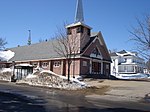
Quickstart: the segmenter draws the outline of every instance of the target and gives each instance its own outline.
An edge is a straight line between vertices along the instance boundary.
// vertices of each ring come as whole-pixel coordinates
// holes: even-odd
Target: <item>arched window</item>
[[[97,47],[95,48],[94,48],[90,55],[90,57],[93,57],[102,59],[102,56],[100,52]]]

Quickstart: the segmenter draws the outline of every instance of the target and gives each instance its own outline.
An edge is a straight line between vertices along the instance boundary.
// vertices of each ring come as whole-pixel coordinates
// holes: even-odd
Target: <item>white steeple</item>
[[[77,0],[76,10],[75,17],[75,23],[80,22],[84,22],[83,10],[82,1],[83,0]]]

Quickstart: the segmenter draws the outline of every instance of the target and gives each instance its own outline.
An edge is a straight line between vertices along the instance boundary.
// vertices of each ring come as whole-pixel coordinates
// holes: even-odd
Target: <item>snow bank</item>
[[[14,58],[15,53],[9,50],[7,51],[0,51],[0,60],[3,61],[7,61],[11,59],[13,56]]]
[[[27,77],[23,79],[18,81],[17,83],[26,83],[30,85],[37,86],[43,86],[53,88],[65,89],[69,90],[73,90],[85,88],[87,87],[85,83],[81,82],[80,81],[76,79],[70,78],[70,80],[68,83],[67,77],[59,75],[51,71],[45,70],[41,70],[43,71],[38,71],[33,73],[33,74],[28,75]]]
[[[32,78],[36,78],[38,76],[31,74],[30,74],[25,78],[29,79]]]
[[[2,68],[0,71],[1,73],[8,72],[12,72],[12,69],[10,68]]]
[[[116,75],[116,78],[121,79],[144,79],[149,77],[145,74],[141,73],[136,73],[138,74],[120,74]]]
[[[12,69],[8,68],[3,68],[5,69],[0,70],[0,80],[5,81],[11,81]]]
[[[51,71],[45,70],[44,70],[40,73],[45,73],[43,72],[48,73],[49,73],[56,76],[61,78],[65,80],[67,80],[67,77],[59,75]],[[74,78],[70,78],[70,81],[73,82],[80,84],[80,85],[84,86],[87,85],[83,82],[79,81],[79,80]]]

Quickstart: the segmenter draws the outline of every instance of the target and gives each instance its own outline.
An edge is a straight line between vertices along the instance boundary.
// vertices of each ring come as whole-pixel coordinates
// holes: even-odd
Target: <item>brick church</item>
[[[72,46],[72,40],[77,42],[76,45],[77,48],[76,51],[72,52],[71,53],[75,54],[72,60],[72,62],[70,66],[70,77],[75,77],[85,75],[83,76],[93,77],[91,76],[103,77],[108,78],[110,74],[110,69],[111,59],[108,50],[101,32],[97,32],[93,33],[91,31],[92,28],[84,23],[82,0],[77,0],[76,14],[75,21],[75,22],[71,24],[66,26],[66,31],[67,39],[68,37]],[[35,67],[40,67],[46,70],[48,70],[52,71],[57,74],[65,76],[67,76],[68,65],[67,61],[69,60],[67,59],[54,50],[54,43],[56,44],[57,43],[55,39],[53,40],[39,43],[23,46],[8,49],[15,53],[14,57],[10,59],[7,63],[7,66],[11,66],[13,62],[15,65],[20,64],[29,64],[34,66]]]

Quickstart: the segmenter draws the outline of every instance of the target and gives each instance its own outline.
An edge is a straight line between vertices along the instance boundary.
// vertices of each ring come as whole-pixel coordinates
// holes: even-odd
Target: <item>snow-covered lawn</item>
[[[149,78],[147,74],[142,73],[139,73],[135,74],[117,74],[115,77],[119,79],[145,79]],[[113,74],[113,76],[114,76],[114,75]]]

